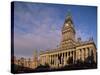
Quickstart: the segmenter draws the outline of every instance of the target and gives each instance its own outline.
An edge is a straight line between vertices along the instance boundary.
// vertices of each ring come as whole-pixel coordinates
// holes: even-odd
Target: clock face
[[[69,26],[69,24],[64,25],[67,26]]]

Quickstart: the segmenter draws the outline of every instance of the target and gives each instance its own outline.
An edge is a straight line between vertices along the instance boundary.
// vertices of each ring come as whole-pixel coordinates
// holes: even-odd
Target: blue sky
[[[61,29],[64,23],[65,18],[67,14],[68,10],[70,10],[72,15],[72,20],[73,18],[74,25],[76,32],[76,38],[79,37],[81,37],[83,41],[85,41],[89,39],[89,37],[93,37],[95,43],[97,44],[97,8],[94,6],[81,6],[71,5],[53,4],[47,4],[35,3],[19,2],[15,2],[14,5],[14,50],[15,56],[32,57],[33,53],[33,52],[35,49],[39,51],[41,50],[45,50],[57,48],[57,45],[59,45],[61,38]]]

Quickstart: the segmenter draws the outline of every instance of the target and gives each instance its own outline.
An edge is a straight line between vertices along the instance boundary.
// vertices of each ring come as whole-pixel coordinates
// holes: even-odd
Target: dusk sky
[[[89,39],[89,37],[93,37],[95,43],[97,46],[97,8],[94,6],[80,6],[56,4],[47,4],[35,3],[19,2],[15,2],[14,5],[14,50],[15,56],[22,57],[32,57],[33,55],[34,50],[39,50],[37,51],[44,50],[45,50],[57,48],[57,45],[59,45],[61,38],[61,29],[64,23],[65,18],[67,14],[68,10],[70,10],[74,24],[74,25],[76,32],[76,37],[81,37],[83,41],[85,41]]]

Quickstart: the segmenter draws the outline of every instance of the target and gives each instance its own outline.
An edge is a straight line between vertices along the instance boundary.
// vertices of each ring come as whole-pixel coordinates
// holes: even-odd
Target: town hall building
[[[81,38],[76,38],[76,33],[75,29],[74,24],[71,13],[69,11],[65,19],[62,29],[61,33],[62,31],[62,35],[61,40],[59,47],[56,49],[44,51],[41,52],[39,56],[40,58],[40,64],[44,65],[47,64],[52,68],[57,68],[62,67],[66,65],[75,64],[79,62],[77,61],[80,61],[84,63],[87,59],[89,56],[93,55],[94,59],[93,57],[94,62],[96,62],[96,46],[93,40],[93,38],[91,38],[87,41],[82,41]],[[91,61],[90,62],[91,64]]]

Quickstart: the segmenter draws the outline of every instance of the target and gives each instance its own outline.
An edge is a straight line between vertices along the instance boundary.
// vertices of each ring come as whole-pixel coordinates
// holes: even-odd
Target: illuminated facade
[[[91,38],[87,41],[82,41],[81,38],[76,39],[76,32],[74,26],[74,25],[71,14],[70,13],[69,11],[67,15],[68,16],[66,16],[64,24],[62,28],[62,36],[61,40],[62,39],[60,43],[60,46],[56,49],[51,50],[42,52],[40,54],[40,63],[43,65],[47,64],[52,68],[57,68],[62,67],[66,65],[75,64],[79,63],[77,62],[79,61],[84,62],[82,63],[86,62],[86,61],[90,63],[92,62],[90,61],[88,61],[86,60],[91,56],[93,56],[93,60],[96,64],[96,47],[94,42],[92,38]]]

